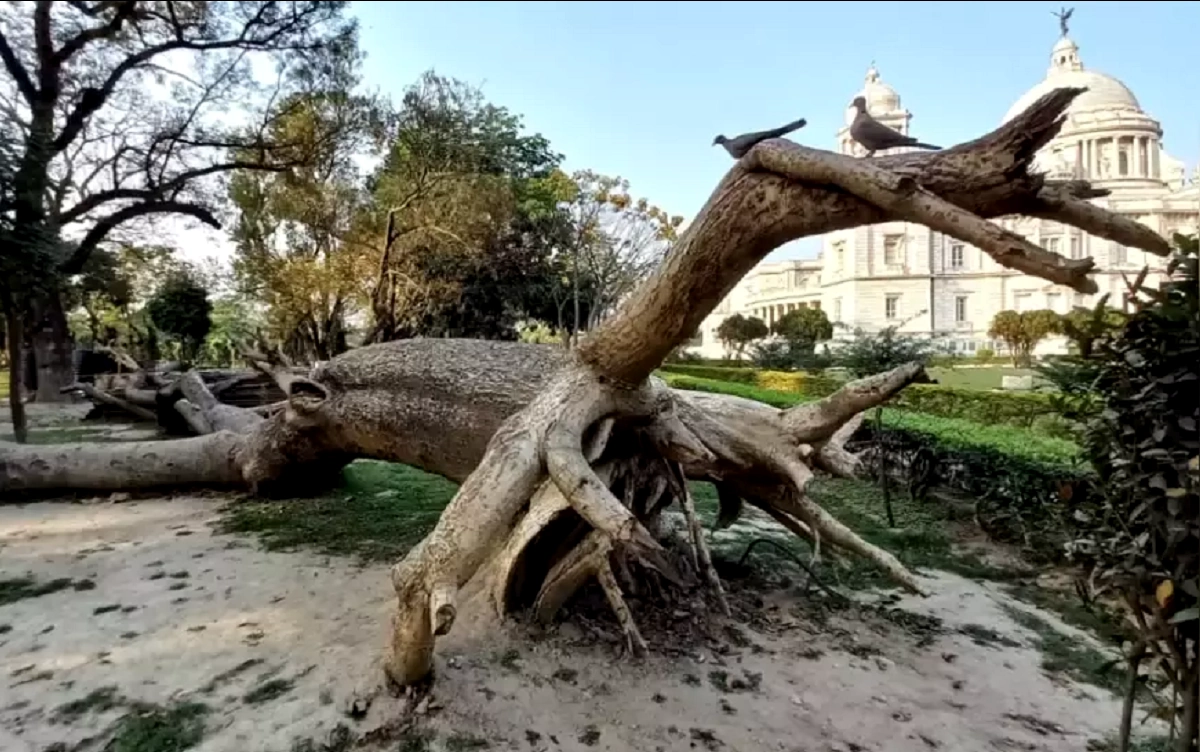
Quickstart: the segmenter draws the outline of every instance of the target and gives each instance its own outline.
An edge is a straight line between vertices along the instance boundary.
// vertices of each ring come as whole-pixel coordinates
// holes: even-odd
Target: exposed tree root
[[[917,363],[853,383],[821,401],[781,411],[745,399],[670,391],[650,374],[765,254],[794,238],[895,219],[919,222],[978,246],[1001,264],[1085,292],[1093,291],[1090,260],[1066,260],[992,224],[987,218],[1019,213],[1050,217],[1112,240],[1166,255],[1167,242],[1136,223],[1085,202],[1104,193],[1078,181],[1052,185],[1028,170],[1034,156],[1059,131],[1062,113],[1082,89],[1061,89],[1045,95],[1019,116],[982,139],[942,151],[860,161],[776,139],[760,143],[735,165],[669,253],[661,269],[634,292],[618,313],[565,354],[561,348],[440,340],[418,340],[361,348],[324,363],[307,376],[258,356],[254,362],[282,388],[287,403],[265,419],[254,411],[227,411],[197,379],[178,379],[190,425],[216,432],[167,447],[61,449],[0,447],[4,488],[120,487],[159,484],[176,467],[183,477],[264,487],[303,483],[353,457],[373,457],[411,464],[462,482],[435,529],[391,571],[398,604],[385,669],[393,681],[406,686],[430,675],[435,639],[454,627],[458,589],[475,576],[485,577],[498,613],[531,607],[537,617],[550,620],[583,584],[596,578],[636,654],[646,645],[622,591],[665,582],[676,588],[705,580],[719,603],[721,591],[682,476],[717,483],[721,499],[720,524],[733,524],[747,501],[811,544],[815,555],[854,554],[871,562],[901,587],[921,593],[921,582],[890,554],[863,540],[806,496],[813,467],[844,476],[857,473],[858,460],[843,447],[865,410],[882,403],[924,373]],[[677,501],[685,514],[693,556],[674,560],[654,536],[663,508]],[[117,457],[158,450],[166,458],[154,472],[142,473]]]
[[[892,556],[861,539],[806,496],[811,464],[853,473],[856,463],[844,453],[842,428],[864,410],[881,403],[921,373],[917,363],[850,385],[825,400],[779,414],[735,400],[677,396],[672,414],[651,410],[656,395],[646,395],[647,378],[669,350],[689,335],[737,280],[764,254],[793,237],[886,219],[916,221],[981,248],[1003,265],[1088,293],[1097,290],[1089,276],[1093,261],[1065,259],[987,221],[986,217],[1018,211],[1061,212],[1090,233],[1129,240],[1134,234],[1129,221],[1083,208],[1078,185],[1049,192],[1042,178],[1027,172],[1032,156],[1058,132],[1063,111],[1082,89],[1061,89],[1039,99],[1024,114],[984,139],[930,155],[863,161],[774,140],[759,144],[732,170],[674,248],[659,273],[642,285],[616,316],[578,344],[577,357],[549,387],[496,433],[479,468],[469,477],[424,546],[410,554],[394,571],[401,613],[424,610],[429,584],[447,564],[444,553],[457,547],[459,580],[474,573],[461,563],[481,559],[471,548],[479,539],[461,520],[467,510],[515,511],[531,496],[539,478],[538,460],[571,509],[589,524],[591,532],[556,561],[544,562],[552,583],[538,611],[556,611],[565,594],[593,575],[600,580],[632,646],[639,644],[625,602],[612,594],[615,578],[606,560],[623,549],[665,575],[661,552],[634,511],[620,502],[583,453],[582,436],[597,419],[616,417],[618,424],[649,420],[648,441],[667,459],[677,454],[688,475],[721,482],[725,525],[737,516],[737,498],[747,497],[799,534],[868,559],[904,588],[921,593],[919,581]],[[397,631],[389,666],[394,680],[405,684],[425,675],[401,633]],[[681,500],[697,553],[696,567],[704,572],[699,535],[685,489]],[[1165,252],[1166,244],[1142,235],[1142,244],[1154,252]]]

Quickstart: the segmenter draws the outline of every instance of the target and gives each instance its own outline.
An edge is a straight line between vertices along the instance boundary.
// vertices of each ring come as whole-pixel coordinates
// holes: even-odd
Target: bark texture
[[[1025,113],[982,139],[941,152],[862,160],[811,149],[779,139],[762,142],[736,163],[653,276],[637,290],[615,316],[569,351],[550,346],[447,340],[414,340],[360,348],[300,376],[258,357],[287,397],[282,409],[266,417],[228,410],[196,380],[180,380],[187,404],[180,413],[190,426],[215,432],[191,441],[173,459],[182,475],[266,489],[303,483],[353,457],[373,457],[411,464],[462,482],[435,528],[391,572],[398,601],[391,643],[383,662],[387,677],[403,686],[429,675],[436,638],[454,627],[458,589],[475,576],[485,578],[499,614],[528,606],[539,619],[550,619],[581,585],[594,578],[603,590],[634,654],[646,646],[622,591],[648,578],[676,584],[704,581],[720,609],[724,599],[688,495],[686,478],[716,482],[721,500],[720,524],[731,524],[746,503],[761,508],[820,552],[832,550],[866,557],[902,587],[920,593],[922,584],[891,555],[867,543],[823,510],[805,492],[814,470],[854,474],[858,460],[842,446],[865,412],[924,375],[917,363],[850,384],[824,400],[784,411],[732,397],[673,392],[650,374],[755,263],[778,246],[797,237],[892,219],[919,222],[983,249],[1004,265],[1082,291],[1094,291],[1091,260],[1064,259],[992,224],[986,218],[1015,213],[1047,215],[1107,238],[1165,255],[1168,243],[1147,228],[1085,203],[1101,193],[1082,183],[1051,185],[1028,169],[1035,152],[1056,135],[1064,109],[1083,90],[1062,88],[1039,99]],[[54,471],[38,449],[5,447],[0,453],[7,488],[45,488],[100,482],[96,468],[63,455]],[[681,558],[668,555],[654,534],[664,508],[677,502],[685,516],[690,554]],[[162,477],[106,457],[104,464],[132,485],[158,482]]]

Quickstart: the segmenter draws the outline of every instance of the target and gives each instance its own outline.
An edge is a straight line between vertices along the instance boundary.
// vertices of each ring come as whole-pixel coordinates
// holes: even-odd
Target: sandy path
[[[111,725],[123,710],[88,713],[68,724],[55,719],[55,709],[100,687],[115,686],[127,698],[159,703],[185,698],[211,705],[202,752],[288,752],[299,739],[323,739],[340,722],[360,733],[387,720],[398,704],[378,701],[366,720],[356,723],[339,714],[340,701],[377,656],[390,603],[386,566],[358,567],[351,562],[307,554],[264,553],[242,539],[213,535],[208,526],[223,503],[208,498],[116,503],[0,506],[0,577],[90,579],[95,589],[67,590],[0,606],[0,625],[12,625],[0,638],[0,750],[42,752],[53,742],[75,743]],[[944,635],[922,648],[889,624],[835,623],[833,629],[816,627],[794,612],[797,602],[780,592],[763,605],[771,633],[747,631],[750,643],[741,647],[688,645],[685,657],[635,665],[616,659],[613,649],[590,640],[572,623],[539,642],[511,638],[512,631],[473,626],[469,608],[439,652],[439,679],[422,725],[431,739],[422,749],[480,749],[573,750],[888,750],[1077,750],[1116,727],[1117,704],[1099,690],[1071,685],[1043,676],[1035,649],[984,647],[959,634]],[[977,583],[945,576],[930,599],[901,605],[956,625],[981,624],[1028,644],[1028,638],[999,605],[1006,597]],[[261,705],[244,702],[245,693],[269,678],[292,680],[293,689]],[[257,663],[211,688],[214,678],[249,661]],[[712,683],[723,672],[733,691],[719,691]]]

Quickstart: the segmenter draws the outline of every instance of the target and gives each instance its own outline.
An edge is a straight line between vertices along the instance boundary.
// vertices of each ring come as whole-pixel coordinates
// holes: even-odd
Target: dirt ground
[[[13,752],[99,748],[132,702],[206,705],[201,752],[239,752],[349,749],[352,739],[384,740],[373,748],[412,750],[776,750],[822,752],[861,750],[1081,750],[1116,727],[1119,705],[1102,690],[1045,675],[1034,637],[1011,619],[1007,596],[991,586],[948,575],[938,576],[928,599],[894,599],[876,611],[826,612],[795,590],[736,594],[756,607],[759,617],[724,640],[702,638],[636,664],[621,658],[612,633],[588,620],[569,622],[535,638],[520,624],[496,629],[471,602],[450,636],[440,643],[433,692],[418,701],[383,697],[357,721],[344,714],[344,701],[365,675],[369,676],[383,642],[391,604],[386,567],[303,553],[267,553],[250,539],[215,534],[211,527],[227,499],[195,496],[132,501],[49,502],[0,506],[0,580],[30,575],[38,583],[61,578],[61,590],[0,605],[0,749]],[[683,625],[704,620],[686,606],[670,615]],[[939,617],[941,629],[923,629],[921,615]],[[153,746],[118,748],[154,752]]]

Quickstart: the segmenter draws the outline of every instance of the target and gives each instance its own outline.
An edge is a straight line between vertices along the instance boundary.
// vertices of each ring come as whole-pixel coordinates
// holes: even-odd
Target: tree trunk
[[[805,148],[778,138],[760,143],[734,166],[652,276],[573,350],[515,343],[419,339],[361,348],[333,358],[305,378],[265,364],[287,396],[287,408],[241,433],[224,454],[244,483],[257,488],[356,456],[402,461],[463,482],[436,526],[391,572],[399,604],[384,668],[391,681],[404,685],[428,677],[436,638],[453,628],[459,587],[481,577],[501,614],[531,603],[538,618],[549,619],[580,585],[593,579],[603,588],[632,652],[646,645],[614,573],[636,581],[655,571],[665,582],[707,581],[718,609],[724,599],[701,536],[691,536],[691,556],[671,557],[649,532],[666,506],[678,502],[691,530],[697,529],[683,477],[721,482],[726,522],[744,501],[758,506],[820,551],[832,548],[865,557],[903,588],[923,593],[922,583],[892,556],[862,540],[807,496],[814,468],[837,472],[858,465],[841,444],[864,410],[877,406],[924,374],[917,363],[851,383],[823,400],[782,411],[734,397],[674,392],[650,375],[668,353],[691,334],[744,274],[777,246],[800,237],[886,221],[914,221],[981,248],[1003,265],[1084,292],[1095,292],[1091,259],[1064,259],[990,223],[984,217],[1023,213],[1053,218],[1111,240],[1166,256],[1170,246],[1154,231],[1085,201],[1102,193],[1081,182],[1053,186],[1028,171],[1034,155],[1057,133],[1062,113],[1082,89],[1058,89],[984,139],[943,151],[864,160]],[[31,466],[17,481],[27,487],[51,485]]]
[[[1120,722],[1118,732],[1118,752],[1130,752],[1133,716],[1136,704],[1140,666],[1144,653],[1143,649],[1129,656],[1127,661],[1128,681],[1122,707]]]
[[[27,439],[27,421],[23,398],[23,383],[22,374],[24,366],[23,349],[24,336],[23,327],[23,315],[17,307],[11,294],[6,289],[3,293],[3,308],[6,326],[6,345],[7,349],[10,417],[13,427],[15,442],[23,444]]]
[[[883,499],[888,527],[894,529],[896,525],[893,507],[890,492],[890,482],[887,463],[888,455],[888,449],[883,421],[883,407],[876,408],[876,445],[879,481],[882,499]]]
[[[1182,699],[1184,710],[1180,725],[1180,734],[1176,741],[1176,752],[1197,752],[1200,748],[1200,661],[1193,657],[1190,674],[1183,674],[1184,688]]]
[[[34,299],[34,324],[31,336],[33,355],[37,370],[36,401],[46,403],[60,402],[69,399],[63,394],[76,380],[72,361],[73,347],[69,328],[59,292],[52,289]]]

